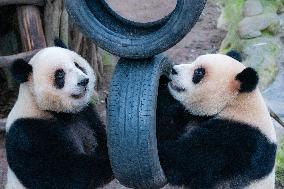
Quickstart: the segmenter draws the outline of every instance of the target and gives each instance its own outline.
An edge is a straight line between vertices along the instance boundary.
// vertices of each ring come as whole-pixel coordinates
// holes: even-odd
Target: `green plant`
[[[241,21],[243,17],[242,12],[245,1],[246,0],[220,0],[220,4],[223,5],[224,15],[225,20],[228,24],[228,33],[226,37],[221,45],[220,52],[225,52],[231,50],[229,49],[241,50],[242,46],[242,41],[239,36],[238,33],[238,25],[240,21]]]
[[[276,182],[282,186],[284,186],[284,140],[282,140],[278,147],[276,158]]]

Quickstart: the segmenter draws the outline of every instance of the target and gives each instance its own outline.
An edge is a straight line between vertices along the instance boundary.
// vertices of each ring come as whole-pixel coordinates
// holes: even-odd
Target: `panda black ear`
[[[232,58],[233,58],[238,61],[241,62],[242,62],[242,58],[240,53],[239,52],[235,50],[232,50],[228,52],[227,51],[226,55],[231,57]]]
[[[32,66],[26,61],[22,59],[17,59],[12,65],[10,69],[12,74],[14,78],[17,82],[22,83],[28,81],[28,76],[29,78],[30,73],[32,73]]]
[[[235,79],[239,81],[240,82],[240,86],[239,91],[242,92],[251,92],[256,88],[259,81],[259,78],[257,72],[252,68],[249,67],[245,69],[242,72],[237,75]]]
[[[63,48],[68,49],[67,45],[59,38],[55,38],[54,40],[54,44],[56,47],[60,47]]]

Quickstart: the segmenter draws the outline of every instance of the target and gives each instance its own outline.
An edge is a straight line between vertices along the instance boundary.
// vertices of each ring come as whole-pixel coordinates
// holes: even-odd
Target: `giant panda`
[[[160,83],[157,108],[157,137],[160,162],[170,185],[194,189],[273,189],[275,182],[275,172],[276,134],[268,110],[258,87],[258,74],[254,69],[246,67],[238,61],[226,55],[216,54],[201,55],[191,64],[183,64],[174,66],[169,77],[169,82],[164,79]]]
[[[50,47],[39,51],[29,62],[22,60],[18,60],[13,63],[11,70],[16,80],[20,82],[20,86],[18,98],[8,117],[6,127],[6,146],[8,165],[8,169],[6,189],[45,189],[83,189],[96,188],[110,181],[113,177],[107,151],[105,127],[90,102],[94,93],[95,77],[93,70],[83,58],[74,52],[65,48],[57,47]]]

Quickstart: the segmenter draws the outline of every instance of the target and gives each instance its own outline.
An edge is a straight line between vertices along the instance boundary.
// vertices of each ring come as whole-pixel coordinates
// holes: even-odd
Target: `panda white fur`
[[[219,54],[209,54],[198,57],[192,64],[181,64],[173,67],[168,85],[165,81],[160,84],[157,110],[157,129],[158,145],[160,161],[170,185],[181,186],[192,189],[274,189],[275,172],[276,134],[269,113],[262,96],[257,86],[258,82],[258,74],[251,68],[247,68],[238,61],[228,56]]]
[[[28,63],[23,60],[18,60],[12,64],[12,72],[16,79],[21,83],[18,98],[8,117],[6,128],[7,132],[6,137],[6,145],[8,165],[8,180],[6,185],[6,189],[22,189],[26,188],[33,189],[43,188],[78,189],[95,188],[104,184],[112,179],[112,173],[107,153],[105,128],[90,103],[92,97],[94,93],[95,77],[93,70],[83,58],[74,52],[64,48],[58,47],[50,47],[42,50],[35,55]]]

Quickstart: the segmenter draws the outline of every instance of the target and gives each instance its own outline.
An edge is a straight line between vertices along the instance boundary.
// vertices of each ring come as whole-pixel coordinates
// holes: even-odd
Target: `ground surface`
[[[209,0],[201,17],[194,28],[192,30],[183,40],[171,49],[167,51],[167,55],[176,63],[180,63],[194,60],[199,55],[212,52],[216,52],[219,47],[222,40],[227,33],[216,28],[217,22],[220,12],[216,4]],[[116,0],[107,0],[113,8],[119,12],[125,17],[138,21],[144,22],[156,20],[166,15],[173,10],[176,0],[145,0],[141,1],[137,0],[124,0],[123,2]],[[4,142],[3,134],[0,134],[0,189],[4,187],[6,176],[7,161],[5,161]],[[107,86],[110,76],[110,69],[106,69],[106,82],[102,89],[98,92],[100,97],[98,107],[101,116],[105,119],[104,98],[107,92]],[[122,186],[116,180],[103,188],[107,189],[126,189]],[[0,105],[7,102],[1,95],[1,89],[0,92]],[[6,113],[10,106],[5,108],[2,114],[2,118]],[[167,185],[166,189],[173,188],[168,186]],[[0,113],[0,119],[1,117],[1,111]]]

